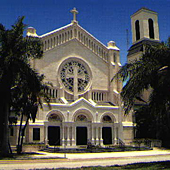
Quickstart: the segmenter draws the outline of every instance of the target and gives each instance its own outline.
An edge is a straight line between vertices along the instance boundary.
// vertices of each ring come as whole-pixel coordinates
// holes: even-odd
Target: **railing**
[[[120,147],[124,147],[125,145],[125,143],[119,138],[118,137],[117,142]]]
[[[92,91],[92,100],[94,100],[96,102],[107,102],[108,100],[108,92],[106,91],[99,91],[96,90]]]
[[[109,99],[109,92],[105,90],[106,91],[102,90],[92,90],[91,94],[91,98],[94,102],[101,103],[106,103],[110,101],[111,102]],[[56,87],[51,87],[53,88],[45,89],[44,92],[47,93],[50,97],[51,104],[52,103],[63,103],[60,99],[61,95],[60,97],[60,89]],[[68,102],[72,102],[74,101],[74,97],[73,95],[66,92],[64,92],[64,97]],[[119,94],[114,93],[113,96],[113,103],[117,105],[119,105]],[[88,92],[84,93],[85,94],[78,96],[80,97],[78,98],[83,97],[88,100],[88,93],[90,92]]]

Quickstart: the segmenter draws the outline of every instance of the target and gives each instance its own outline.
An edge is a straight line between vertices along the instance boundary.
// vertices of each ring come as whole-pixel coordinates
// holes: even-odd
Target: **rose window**
[[[60,73],[60,78],[62,83],[66,89],[70,92],[80,93],[84,91],[87,87],[88,86],[90,77],[88,72],[85,66],[81,63],[77,61],[72,60],[65,63],[62,67]]]

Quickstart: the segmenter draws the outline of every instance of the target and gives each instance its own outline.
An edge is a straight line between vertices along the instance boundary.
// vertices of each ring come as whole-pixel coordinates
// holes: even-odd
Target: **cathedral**
[[[36,31],[33,27],[29,27],[27,31],[27,36],[34,36],[40,38],[43,44],[44,57],[41,59],[33,61],[32,65],[40,73],[45,75],[45,82],[49,82],[53,85],[45,92],[51,95],[51,108],[45,103],[43,105],[43,109],[39,109],[35,123],[29,122],[29,125],[26,130],[24,142],[27,143],[43,143],[49,146],[55,146],[71,148],[76,148],[81,146],[85,146],[89,143],[102,146],[124,144],[130,144],[134,138],[134,126],[132,114],[125,116],[122,106],[122,102],[120,97],[120,93],[122,88],[122,82],[116,79],[112,81],[111,80],[121,67],[120,60],[120,50],[114,41],[109,41],[107,45],[105,45],[79,25],[77,18],[76,19],[78,12],[75,7],[71,12],[73,16],[71,23],[62,27],[42,35],[37,35]],[[132,31],[133,43],[128,52],[128,62],[141,56],[143,49],[145,43],[159,43],[159,34],[157,17],[157,13],[146,8],[142,8],[131,16]],[[10,138],[13,143],[16,143],[16,137],[18,128],[16,128]]]

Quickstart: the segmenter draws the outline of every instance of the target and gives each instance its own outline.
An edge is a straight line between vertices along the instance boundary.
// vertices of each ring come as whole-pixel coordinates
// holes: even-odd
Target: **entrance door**
[[[60,145],[60,127],[58,126],[49,126],[48,129],[48,135],[49,145]]]
[[[76,144],[79,145],[87,145],[87,127],[76,127]]]
[[[103,127],[102,129],[102,133],[103,143],[104,145],[111,144],[112,144],[112,132],[111,127]]]

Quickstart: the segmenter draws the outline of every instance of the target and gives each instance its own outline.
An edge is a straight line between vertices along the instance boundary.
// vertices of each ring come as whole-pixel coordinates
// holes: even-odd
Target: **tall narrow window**
[[[114,61],[116,64],[117,61],[117,57],[115,52],[114,54]]]
[[[150,19],[148,20],[149,28],[149,37],[153,39],[154,39],[154,24],[152,19]]]
[[[140,28],[139,21],[138,19],[135,23],[136,36],[136,40],[139,40],[140,38]]]
[[[33,128],[33,140],[40,140],[40,128]]]

